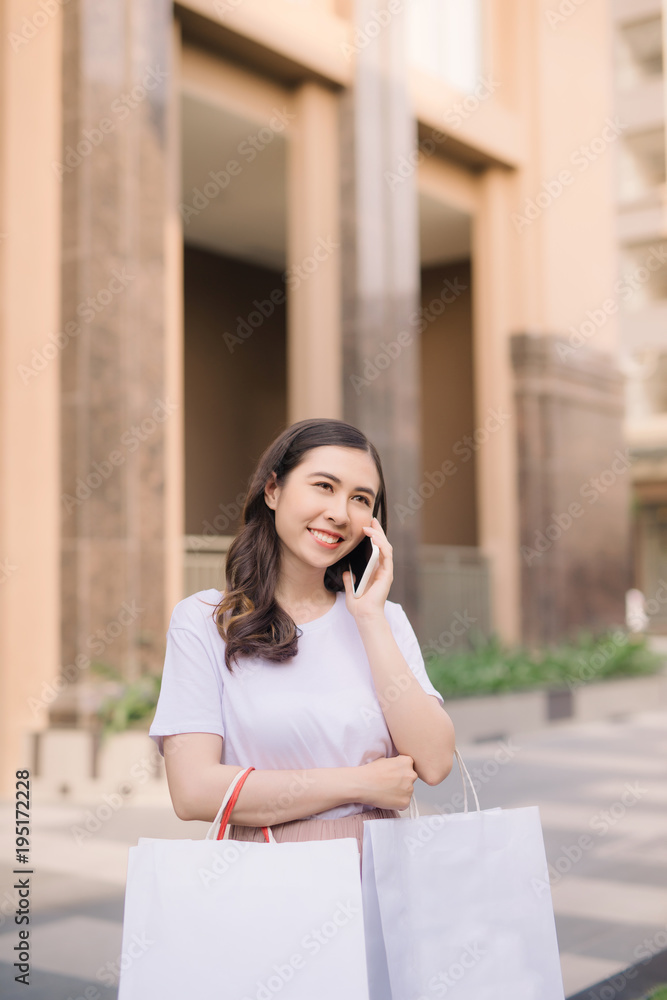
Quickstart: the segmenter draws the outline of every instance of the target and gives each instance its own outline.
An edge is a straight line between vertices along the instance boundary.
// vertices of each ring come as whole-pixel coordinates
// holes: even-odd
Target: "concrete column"
[[[516,378],[516,389],[523,628],[524,640],[536,643],[554,642],[583,628],[595,630],[621,625],[625,622],[625,593],[630,584],[629,514],[631,462],[623,442],[623,381],[611,357],[590,348],[564,354],[560,338],[518,334],[512,341],[512,355]]]
[[[517,426],[513,394],[513,377],[510,354],[510,338],[515,312],[512,289],[516,280],[511,257],[511,238],[508,212],[515,176],[504,168],[489,168],[479,180],[479,205],[473,224],[473,304],[475,432],[476,436],[477,514],[479,545],[491,563],[491,603],[494,628],[506,642],[515,642],[520,636],[519,524],[516,461]]]
[[[495,353],[477,361],[509,402],[515,444],[506,456],[506,472],[497,463],[495,481],[501,489],[497,512],[494,508],[492,478],[481,488],[491,521],[500,529],[501,511],[515,494],[511,541],[497,529],[495,536],[504,553],[494,572],[500,575],[494,585],[499,625],[508,639],[518,628],[517,612],[521,609],[520,630],[525,641],[553,641],[581,626],[622,622],[627,573],[628,512],[623,474],[607,497],[590,506],[581,491],[612,462],[619,466],[621,403],[618,375],[613,372],[618,330],[618,301],[597,325],[590,320],[615,298],[616,255],[613,165],[622,125],[614,121],[609,9],[604,0],[592,0],[554,26],[542,8],[525,0],[514,0],[506,6],[493,1],[492,6],[504,52],[496,67],[503,84],[499,96],[517,111],[527,132],[529,154],[512,177],[487,174],[482,185],[487,197],[485,228],[493,226],[502,239],[478,248],[494,258],[496,291],[487,299],[487,288],[478,284],[479,313],[500,328]],[[583,513],[565,531],[553,519],[567,523],[569,504],[582,504]],[[492,453],[480,452],[480,467],[490,469]],[[595,81],[586,89],[586,101],[580,99],[583,80]],[[530,554],[546,537],[545,553]],[[511,595],[502,589],[506,572]],[[507,394],[512,364],[514,387]]]
[[[174,478],[166,473],[183,407],[175,397],[173,301],[166,280],[168,242],[172,276],[178,268],[174,261],[173,214],[167,209],[174,182],[169,173],[169,96],[172,92],[172,5],[166,0],[104,2],[100,0],[72,0],[64,9],[63,99],[66,112],[60,168],[64,203],[63,227],[62,323],[73,334],[62,354],[62,664],[73,679],[53,715],[77,720],[78,705],[70,703],[80,680],[89,676],[88,657],[114,665],[130,678],[161,669],[168,612],[166,581],[173,580],[173,558],[166,555],[168,533],[175,526]]]
[[[60,184],[50,166],[60,150],[61,112],[60,74],[62,19],[59,15],[36,27],[21,0],[7,0],[0,8],[0,99],[2,126],[0,161],[0,481],[3,490],[0,508],[0,796],[15,795],[15,770],[30,767],[30,756],[22,734],[45,727],[48,713],[43,693],[58,674],[60,607],[59,529],[59,368],[62,351],[59,342]]]
[[[388,494],[388,535],[393,547],[394,579],[389,598],[401,603],[418,631],[417,549],[422,531],[418,504],[408,516],[398,513],[418,492],[424,473],[420,450],[421,437],[419,395],[419,339],[408,318],[419,309],[419,263],[416,170],[409,164],[417,143],[416,128],[408,96],[405,51],[405,12],[397,11],[386,21],[385,4],[378,0],[358,0],[355,13],[358,27],[379,24],[373,13],[382,10],[380,32],[355,53],[355,84],[341,98],[341,115],[343,259],[344,418],[362,429],[376,445],[382,459]]]
[[[342,367],[340,278],[341,268],[340,207],[338,141],[338,99],[334,92],[318,83],[306,82],[299,87],[293,98],[295,115],[287,145],[288,190],[287,195],[288,219],[287,231],[288,305],[287,369],[288,375],[288,422],[314,417],[340,418],[342,413],[341,371]]]

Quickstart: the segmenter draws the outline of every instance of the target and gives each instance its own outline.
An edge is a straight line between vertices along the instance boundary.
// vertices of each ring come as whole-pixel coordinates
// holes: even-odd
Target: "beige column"
[[[93,704],[80,702],[81,686],[92,679],[91,662],[100,661],[115,667],[129,679],[162,668],[169,601],[176,591],[173,542],[179,518],[178,481],[169,462],[178,462],[181,407],[168,391],[178,384],[178,294],[168,280],[180,280],[174,210],[175,181],[167,165],[178,145],[174,138],[173,13],[167,0],[109,4],[99,0],[70,0],[64,11],[63,93],[66,111],[60,169],[64,198],[62,294],[62,321],[76,331],[63,353],[61,367],[62,503],[62,671],[69,685],[52,709],[52,720],[82,723]]]
[[[518,171],[504,208],[509,235],[506,245],[508,287],[515,302],[510,311],[516,398],[515,436],[519,463],[511,476],[518,490],[519,558],[523,639],[533,642],[555,641],[583,626],[603,628],[623,620],[625,590],[628,584],[628,479],[622,456],[622,388],[614,371],[620,304],[614,285],[616,274],[614,159],[625,126],[613,115],[610,6],[603,0],[588,0],[564,17],[528,0],[516,0],[513,35],[515,86],[509,94],[528,130],[530,156]],[[594,484],[604,476],[600,493]]]
[[[341,278],[338,116],[338,100],[334,92],[315,82],[305,82],[294,95],[295,118],[288,141],[287,250],[288,341],[287,345],[288,397],[288,419],[290,423],[310,417],[342,417]]]
[[[515,311],[513,290],[516,286],[517,274],[512,262],[508,216],[515,179],[511,172],[502,168],[489,168],[480,179],[479,207],[473,223],[473,296],[475,399],[475,429],[479,438],[479,447],[476,456],[479,545],[490,560],[492,614],[495,628],[504,640],[512,642],[520,637],[520,597],[516,444],[517,432],[509,342]]]
[[[60,607],[59,524],[59,353],[60,184],[51,167],[60,150],[61,110],[60,72],[62,17],[60,13],[38,29],[28,22],[26,5],[19,0],[7,0],[0,8],[0,304],[0,482],[3,488],[0,509],[0,797],[13,795],[16,770],[30,766],[24,734],[46,725],[46,706],[39,708],[42,685],[56,679],[58,671]]]
[[[167,87],[166,138],[165,145],[166,189],[164,313],[165,317],[164,342],[165,389],[168,398],[174,401],[175,409],[171,419],[166,422],[164,454],[165,471],[164,488],[165,493],[164,524],[165,553],[164,598],[165,630],[167,624],[166,617],[174,606],[184,595],[185,456],[184,439],[184,293],[183,260],[184,246],[182,217],[178,208],[181,198],[181,126],[180,113],[182,76],[181,71],[182,38],[180,22],[174,19],[171,42],[171,73]]]

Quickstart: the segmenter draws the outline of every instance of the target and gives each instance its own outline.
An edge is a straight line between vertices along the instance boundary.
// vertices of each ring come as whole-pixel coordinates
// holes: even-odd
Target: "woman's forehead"
[[[356,448],[328,445],[315,448],[306,453],[300,465],[304,475],[315,473],[329,473],[342,480],[352,478],[356,475],[364,475],[369,481],[366,485],[377,486],[379,477],[375,463],[372,456],[366,452]]]

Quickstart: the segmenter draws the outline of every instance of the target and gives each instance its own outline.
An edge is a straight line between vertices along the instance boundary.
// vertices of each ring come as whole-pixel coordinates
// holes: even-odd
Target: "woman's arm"
[[[418,777],[430,785],[436,785],[445,779],[452,769],[455,743],[455,730],[451,719],[435,696],[426,693],[410,668],[393,635],[389,622],[383,614],[365,618],[357,617],[357,624],[369,661],[376,691],[390,734],[399,753],[412,756]]]
[[[389,758],[381,758],[360,767],[321,768],[304,770],[254,770],[246,779],[232,813],[234,823],[256,827],[278,824],[313,815],[354,801],[377,807],[407,809],[416,775],[411,757],[400,755]],[[244,768],[237,765],[221,765],[222,736],[205,733],[187,733],[163,737],[165,767],[170,794],[177,816],[184,820],[213,821],[233,777]]]

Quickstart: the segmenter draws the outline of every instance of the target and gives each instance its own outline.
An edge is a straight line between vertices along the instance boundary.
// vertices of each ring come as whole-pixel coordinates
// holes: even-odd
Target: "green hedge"
[[[126,681],[117,669],[104,662],[94,661],[91,665],[92,672],[108,680],[114,681],[117,686],[117,692],[102,701],[96,712],[100,725],[102,739],[106,739],[109,735],[142,725],[148,730],[148,723],[156,708],[161,686],[161,675],[145,673],[133,682]]]
[[[660,670],[663,660],[661,656],[651,651],[646,637],[620,628],[601,634],[582,633],[572,641],[535,651],[522,647],[507,647],[496,637],[471,639],[472,648],[443,655],[427,653],[425,660],[428,674],[436,689],[445,697],[459,697],[544,688],[575,688],[585,684],[608,679],[652,674]]]

